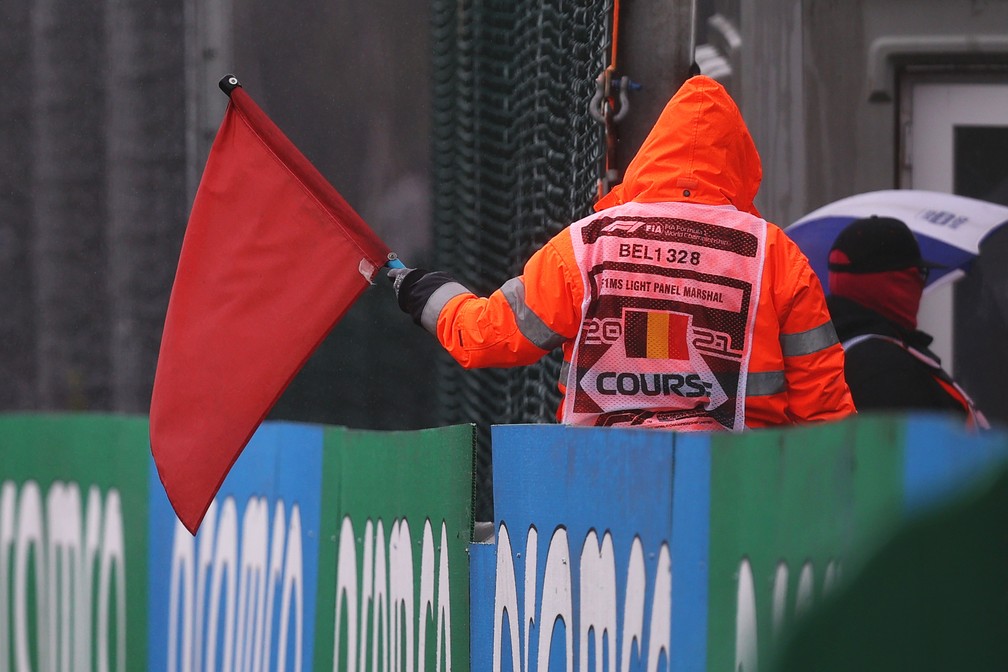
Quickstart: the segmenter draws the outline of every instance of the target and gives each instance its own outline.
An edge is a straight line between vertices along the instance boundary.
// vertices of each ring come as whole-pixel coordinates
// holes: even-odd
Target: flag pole
[[[235,88],[241,87],[241,84],[236,76],[232,74],[226,74],[219,82],[219,87],[229,98]]]

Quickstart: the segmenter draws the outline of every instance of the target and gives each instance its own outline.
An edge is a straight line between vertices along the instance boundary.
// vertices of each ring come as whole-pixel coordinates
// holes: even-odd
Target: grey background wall
[[[432,155],[431,4],[395,0],[308,1],[282,7],[259,0],[105,0],[84,5],[66,0],[0,0],[0,251],[0,409],[146,411],[164,312],[192,194],[226,100],[215,85],[224,72],[237,72],[251,94],[382,236],[412,265],[429,263],[436,247],[431,232]],[[992,39],[1008,33],[1008,1],[992,0],[697,0],[697,44],[738,99],[764,159],[764,183],[757,204],[768,219],[784,225],[822,204],[858,192],[901,186],[899,125],[901,81],[927,71],[1008,79],[1008,50]],[[399,313],[381,282],[341,322],[276,407],[274,417],[376,428],[410,428],[431,425],[436,397],[432,363],[446,361],[431,341]],[[682,68],[658,66],[632,34],[667,21],[671,28],[653,39],[652,54],[678,54],[688,4],[653,1],[627,4],[623,32],[627,68],[676,74]],[[969,331],[1004,334],[1008,297],[973,287],[962,310],[992,318]],[[966,39],[967,48],[880,50],[889,40],[944,37]],[[1005,359],[996,338],[983,344],[984,357],[961,363],[965,371]],[[989,277],[1006,264],[1001,250],[990,264]],[[649,123],[642,105],[634,122],[646,130]],[[643,132],[627,130],[628,145]]]
[[[0,8],[0,256],[0,409],[99,410],[146,413],[164,314],[192,196],[226,102],[216,83],[226,72],[237,72],[249,92],[352,204],[408,260],[422,263],[429,250],[429,18],[427,5],[383,0],[329,3],[312,0],[282,7],[253,0],[111,0],[83,5],[62,0],[2,0]],[[276,415],[295,419],[382,428],[424,426],[432,411],[431,376],[422,375],[434,353],[433,345],[399,315],[385,287],[376,287],[334,332],[276,407]]]

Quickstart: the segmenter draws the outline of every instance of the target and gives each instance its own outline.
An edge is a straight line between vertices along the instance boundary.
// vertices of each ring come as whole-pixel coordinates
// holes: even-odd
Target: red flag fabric
[[[150,408],[150,444],[155,463],[167,496],[182,523],[194,535],[231,466],[296,373],[387,260],[388,248],[244,91],[239,87],[230,91],[230,102],[212,147],[187,226],[164,325]]]

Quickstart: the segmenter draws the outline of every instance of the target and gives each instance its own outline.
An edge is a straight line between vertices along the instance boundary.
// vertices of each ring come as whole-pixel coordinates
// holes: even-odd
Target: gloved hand
[[[393,289],[400,309],[412,316],[415,323],[424,327],[429,331],[433,331],[433,326],[423,324],[422,320],[424,309],[433,293],[446,284],[453,283],[457,284],[449,274],[439,271],[429,271],[425,269],[401,268],[392,268],[387,272],[387,276],[392,282]],[[468,291],[459,284],[457,294]]]

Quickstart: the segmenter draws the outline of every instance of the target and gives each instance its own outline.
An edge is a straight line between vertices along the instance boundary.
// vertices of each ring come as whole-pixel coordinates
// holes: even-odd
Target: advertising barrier
[[[640,430],[606,431],[557,427],[495,427],[495,474],[497,545],[495,592],[473,603],[493,608],[491,647],[474,645],[474,659],[493,663],[493,670],[590,670],[669,669],[672,651],[690,649],[704,620],[707,602],[703,584],[693,578],[707,561],[706,490],[710,467],[705,436]],[[679,589],[691,593],[691,599],[673,600]],[[689,552],[673,556],[673,547],[689,548]]]
[[[754,670],[767,667],[787,629],[860,567],[869,553],[900,524],[998,469],[1008,456],[1008,441],[1003,433],[970,434],[954,421],[940,418],[864,416],[833,424],[729,434],[677,434],[647,430],[521,426],[493,427],[496,553],[481,545],[473,565],[473,670],[515,671]]]
[[[0,417],[0,670],[20,671],[82,669],[107,670],[133,670],[145,668],[147,637],[147,473],[149,457],[146,420],[82,416],[41,415]]]
[[[265,423],[257,432],[222,485],[197,535],[190,535],[172,512],[151,460],[146,419],[95,415],[0,415],[0,672],[61,671],[357,670],[366,660],[371,669],[469,669],[468,548],[472,537],[473,427],[468,425],[410,432],[373,432],[288,423]]]
[[[259,429],[223,484],[195,537],[178,521],[161,487],[152,462],[150,466],[150,656],[147,669],[152,672],[185,670],[312,669],[316,626],[316,601],[319,594],[319,548],[321,536],[322,428],[284,424],[267,424]]]
[[[366,432],[328,428],[325,436],[322,539],[328,540],[319,562],[324,567],[319,592],[320,611],[315,670],[469,670],[469,567],[467,554],[473,530],[474,429],[469,425],[411,432]]]
[[[229,474],[195,538],[180,525],[168,503],[150,457],[146,420],[114,415],[0,415],[0,672],[272,670],[411,671],[478,670],[605,672],[768,669],[785,632],[853,575],[898,526],[991,479],[1008,464],[1008,437],[1001,431],[973,434],[944,418],[863,416],[839,423],[737,434],[521,425],[493,427],[495,515],[491,537],[473,542],[473,427],[468,425],[407,432],[381,432],[268,421],[261,427]]]

